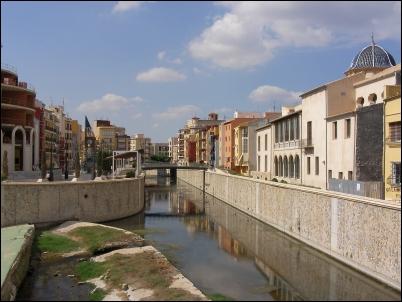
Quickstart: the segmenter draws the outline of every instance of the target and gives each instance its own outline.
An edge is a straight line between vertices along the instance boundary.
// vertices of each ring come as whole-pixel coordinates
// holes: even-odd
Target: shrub
[[[274,177],[271,181],[277,182],[279,181],[275,178]]]
[[[126,174],[126,178],[134,178],[135,176],[135,171],[128,171]]]
[[[285,180],[281,180],[281,184],[282,183],[288,184],[287,183]]]

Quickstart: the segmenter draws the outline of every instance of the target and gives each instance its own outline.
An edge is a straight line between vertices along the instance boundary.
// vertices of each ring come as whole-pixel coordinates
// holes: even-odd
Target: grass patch
[[[37,239],[37,245],[40,251],[43,252],[61,253],[70,252],[78,249],[80,244],[64,236],[54,234],[48,231],[44,231]]]
[[[80,227],[73,230],[68,233],[74,236],[80,239],[80,240],[92,253],[101,248],[107,243],[117,242],[122,241],[128,241],[133,238],[133,235],[126,234],[122,231],[108,228],[100,226],[93,226],[91,227]]]
[[[103,290],[99,288],[97,289],[93,292],[90,294],[89,299],[91,301],[102,301],[105,296],[106,296],[106,292]]]
[[[80,280],[81,281],[86,281],[86,280],[98,277],[105,273],[107,268],[106,267],[105,263],[96,262],[88,261],[84,261],[79,263],[76,267],[76,274]]]
[[[235,300],[227,296],[222,295],[222,294],[217,293],[215,294],[207,295],[208,298],[213,301],[235,301]]]

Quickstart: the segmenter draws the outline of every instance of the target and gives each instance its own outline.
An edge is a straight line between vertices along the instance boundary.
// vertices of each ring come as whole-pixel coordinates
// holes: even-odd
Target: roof
[[[282,116],[276,119],[271,120],[271,123],[273,123],[283,119],[285,119],[292,116],[296,115],[302,112],[302,110],[297,110],[299,111],[296,111],[292,113],[290,113],[287,115]]]
[[[401,64],[396,64],[398,65],[393,66],[382,71],[376,74],[369,78],[355,83],[354,86],[354,87],[358,87],[372,82],[377,81],[381,79],[386,78],[393,75],[396,72],[401,70]]]
[[[124,158],[130,158],[135,156],[136,158],[137,154],[137,151],[126,151],[128,152],[121,153],[117,155],[114,156],[115,159]],[[112,156],[108,156],[110,157],[106,157],[105,159],[111,159],[114,157]]]
[[[388,52],[381,46],[375,44],[373,39],[372,44],[371,44],[363,48],[353,59],[350,65],[349,70],[353,69],[372,68],[385,68],[390,67],[396,65],[395,60],[392,55]]]

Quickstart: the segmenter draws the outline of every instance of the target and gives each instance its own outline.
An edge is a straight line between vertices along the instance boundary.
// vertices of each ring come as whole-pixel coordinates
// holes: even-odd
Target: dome
[[[372,68],[386,68],[397,65],[392,55],[379,45],[372,44],[367,46],[360,51],[354,58],[351,63],[349,70],[357,69]]]

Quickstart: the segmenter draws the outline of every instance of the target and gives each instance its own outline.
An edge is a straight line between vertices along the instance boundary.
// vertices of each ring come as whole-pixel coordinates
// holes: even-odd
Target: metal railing
[[[3,69],[14,73],[17,74],[17,68],[12,65],[3,63],[1,65],[1,69]]]
[[[274,144],[274,149],[288,148],[293,147],[300,147],[300,140],[292,140],[290,141],[278,142]]]
[[[401,143],[401,138],[400,136],[398,137],[390,137],[386,138],[386,144],[391,145],[400,145]]]
[[[398,176],[389,176],[387,179],[386,183],[392,187],[399,187],[400,189],[401,185],[401,178],[400,176],[396,177]]]
[[[305,138],[307,139],[303,139],[302,142],[302,147],[305,148],[310,148],[314,147],[314,144],[312,138]]]

